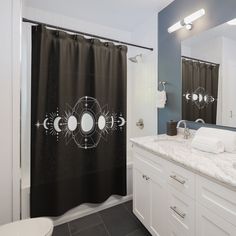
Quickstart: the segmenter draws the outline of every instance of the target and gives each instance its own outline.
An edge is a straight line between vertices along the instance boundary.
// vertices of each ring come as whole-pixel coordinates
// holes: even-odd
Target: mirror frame
[[[181,61],[181,41],[224,23],[236,17],[236,1],[234,0],[189,0],[176,0],[158,13],[158,81],[166,81],[166,90],[168,99],[166,107],[163,109],[158,109],[158,133],[161,134],[166,132],[166,122],[170,120],[180,120],[182,115],[182,109],[181,105],[182,97],[182,84]],[[173,33],[169,34],[167,30],[173,24],[201,8],[204,8],[206,12],[205,16],[204,16],[193,23],[193,28],[190,32],[184,28]],[[203,124],[192,122],[188,122],[188,128],[197,129],[203,125]],[[233,130],[236,130],[236,128],[218,126],[216,127]],[[206,126],[215,127],[216,125],[205,124]]]

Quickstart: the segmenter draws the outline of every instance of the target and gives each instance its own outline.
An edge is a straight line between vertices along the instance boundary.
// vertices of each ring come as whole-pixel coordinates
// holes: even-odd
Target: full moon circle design
[[[198,95],[197,94],[193,94],[192,97],[194,101],[198,100]]]
[[[77,127],[77,120],[75,116],[70,116],[68,119],[68,124],[67,122],[68,128],[69,130],[73,132]]]
[[[103,130],[105,128],[106,124],[106,120],[104,116],[102,115],[101,115],[98,120],[98,126],[100,130]]]
[[[82,114],[81,121],[81,126],[82,132],[87,133],[91,132],[93,129],[95,124],[94,119],[91,113],[87,112],[85,112]]]

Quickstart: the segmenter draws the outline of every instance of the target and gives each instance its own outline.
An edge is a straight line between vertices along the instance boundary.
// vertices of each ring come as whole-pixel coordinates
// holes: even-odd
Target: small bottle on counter
[[[167,122],[167,135],[172,136],[178,135],[177,134],[177,130],[176,125],[177,127],[177,122],[172,120],[171,120]]]

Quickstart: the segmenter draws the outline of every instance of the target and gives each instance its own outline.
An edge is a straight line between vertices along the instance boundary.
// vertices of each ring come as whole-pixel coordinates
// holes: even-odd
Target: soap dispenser
[[[174,136],[177,135],[177,130],[176,125],[177,127],[177,122],[172,120],[171,120],[167,122],[167,130],[166,134],[170,136]]]

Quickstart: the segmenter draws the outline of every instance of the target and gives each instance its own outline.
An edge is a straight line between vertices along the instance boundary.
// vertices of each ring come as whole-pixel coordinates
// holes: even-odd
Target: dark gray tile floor
[[[109,208],[99,212],[70,222],[56,227],[54,229],[53,236],[114,236],[151,236],[151,234],[149,233],[135,216],[132,211],[132,201],[131,201]]]

